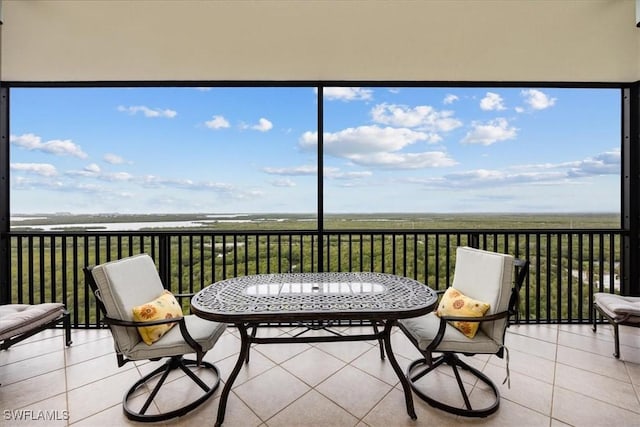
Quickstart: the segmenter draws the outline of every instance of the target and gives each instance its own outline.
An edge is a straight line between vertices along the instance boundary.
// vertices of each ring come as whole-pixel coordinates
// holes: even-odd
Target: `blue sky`
[[[196,213],[312,213],[316,211],[317,129],[317,90],[310,87],[276,88],[16,88],[11,90],[10,145],[12,213]],[[337,87],[324,89],[324,204],[326,213],[424,212],[620,212],[620,91],[615,89],[502,88],[386,88]]]

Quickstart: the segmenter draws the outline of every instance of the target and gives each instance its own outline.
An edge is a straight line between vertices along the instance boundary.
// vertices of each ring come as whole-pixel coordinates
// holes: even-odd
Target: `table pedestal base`
[[[399,365],[393,353],[391,343],[391,332],[395,321],[384,321],[384,328],[381,333],[377,327],[379,322],[373,321],[374,333],[370,334],[350,335],[311,336],[269,337],[260,338],[254,335],[258,324],[240,323],[235,324],[240,333],[241,341],[241,348],[235,365],[225,384],[220,397],[215,427],[221,426],[224,420],[228,398],[232,387],[244,363],[248,362],[249,351],[252,343],[263,344],[288,343],[303,343],[377,340],[381,348],[381,358],[384,359],[384,351],[386,351],[389,361],[402,385],[405,396],[405,401],[408,414],[413,420],[417,419],[414,408],[411,387],[408,380]],[[247,332],[249,328],[254,328],[252,333]]]

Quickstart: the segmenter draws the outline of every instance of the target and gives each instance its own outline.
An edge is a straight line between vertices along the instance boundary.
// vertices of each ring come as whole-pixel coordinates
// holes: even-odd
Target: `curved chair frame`
[[[172,323],[178,323],[179,329],[184,340],[194,351],[196,355],[196,360],[187,359],[180,355],[170,356],[166,362],[136,382],[128,389],[123,398],[123,412],[128,419],[140,422],[154,422],[163,421],[182,416],[199,406],[213,396],[220,384],[220,374],[217,366],[202,360],[205,353],[199,343],[189,334],[184,317],[143,322],[119,320],[107,316],[106,307],[101,299],[99,290],[91,272],[94,266],[84,268],[86,279],[95,296],[100,311],[103,316],[101,320],[111,328],[112,326],[133,327],[149,326]],[[181,369],[203,392],[193,400],[174,410],[157,414],[147,414],[148,409],[169,375],[175,369]],[[139,410],[135,410],[129,403],[137,390],[146,385],[151,383],[156,377],[160,377],[145,402]],[[215,381],[211,384],[207,384],[203,381],[188,367],[203,367],[215,373]],[[125,357],[121,352],[116,351],[118,368],[134,360]],[[177,298],[189,297],[191,294],[175,294]],[[149,359],[156,362],[160,358]]]
[[[444,316],[440,317],[439,329],[435,337],[425,350],[420,349],[418,342],[401,322],[399,327],[418,350],[422,353],[423,357],[413,361],[406,370],[406,376],[413,390],[417,396],[432,406],[453,414],[466,417],[486,417],[494,413],[499,409],[500,395],[498,388],[484,373],[461,360],[457,352],[438,351],[438,346],[443,341],[448,321],[483,322],[489,322],[507,318],[507,322],[503,334],[503,338],[512,316],[518,317],[519,291],[528,273],[529,267],[529,261],[514,258],[513,263],[517,270],[516,279],[512,288],[507,310],[482,317],[466,317]],[[464,401],[464,407],[456,407],[428,395],[415,384],[419,380],[443,364],[449,365],[452,369],[462,397]],[[460,368],[470,373],[489,387],[493,395],[492,402],[483,408],[473,408],[459,371]],[[504,358],[504,348],[502,345],[495,355]],[[480,353],[462,353],[469,357]],[[433,353],[443,353],[437,357],[433,357]],[[443,289],[437,293],[444,293]]]

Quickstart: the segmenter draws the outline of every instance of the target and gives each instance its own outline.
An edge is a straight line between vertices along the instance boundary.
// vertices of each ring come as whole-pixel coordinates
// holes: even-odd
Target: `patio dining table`
[[[437,306],[437,295],[432,289],[416,280],[391,274],[368,272],[330,272],[326,273],[288,273],[248,275],[219,281],[203,289],[192,298],[191,309],[196,315],[209,320],[234,324],[238,329],[241,339],[241,347],[237,361],[223,389],[219,403],[216,426],[222,425],[230,391],[243,363],[247,362],[251,344],[379,340],[382,358],[386,349],[390,363],[399,379],[404,391],[407,412],[412,419],[416,418],[410,386],[393,353],[391,342],[392,327],[398,319],[414,317],[431,312]],[[346,320],[371,322],[374,331],[369,334],[337,334],[304,336],[256,337],[257,326],[266,323],[280,323],[323,324]],[[379,332],[378,325],[384,325],[383,330]]]

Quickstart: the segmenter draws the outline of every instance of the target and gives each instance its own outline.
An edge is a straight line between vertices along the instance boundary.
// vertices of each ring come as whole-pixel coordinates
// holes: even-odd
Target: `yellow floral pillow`
[[[490,304],[478,301],[466,296],[454,288],[450,287],[446,291],[443,296],[436,312],[437,316],[481,317],[490,309]],[[480,322],[451,321],[450,324],[462,332],[467,338],[472,338],[476,335]]]
[[[183,317],[182,308],[171,292],[165,290],[161,296],[154,300],[145,304],[133,308],[133,319],[136,321],[150,321]],[[137,328],[142,339],[147,345],[151,345],[158,340],[176,324],[174,323],[164,324]]]

